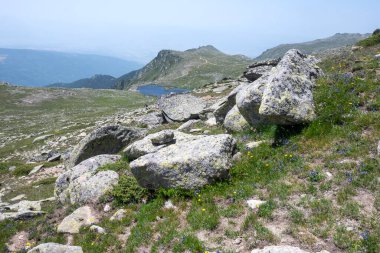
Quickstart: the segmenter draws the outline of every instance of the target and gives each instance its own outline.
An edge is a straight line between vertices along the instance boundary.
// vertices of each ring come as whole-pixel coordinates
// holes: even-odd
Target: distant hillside
[[[288,50],[293,48],[298,49],[307,54],[317,53],[324,50],[336,48],[344,46],[356,44],[359,41],[369,36],[369,34],[347,33],[339,33],[327,38],[314,40],[309,42],[289,44],[282,44],[273,48],[269,49],[265,51],[259,56],[255,60],[259,61],[263,60],[279,58],[283,56]]]
[[[223,53],[212,46],[205,46],[195,49],[190,49],[185,51],[161,50],[153,60],[140,70],[134,71],[118,78],[115,87],[120,89],[124,89],[128,88],[132,85],[149,84],[159,84],[167,86],[171,86],[189,88],[194,88],[199,87],[206,83],[218,81],[226,77],[236,78],[242,74],[245,68],[253,61],[247,57],[240,55],[228,55]]]
[[[108,75],[95,75],[90,78],[86,78],[78,80],[74,82],[68,83],[56,83],[46,86],[49,87],[53,87],[72,88],[83,88],[104,89],[108,89],[112,88],[116,80],[116,78]]]
[[[8,82],[19,85],[32,86],[43,86],[55,83],[68,83],[100,73],[106,75],[119,76],[127,72],[140,68],[140,64],[135,62],[122,60],[117,58],[104,56],[44,51],[17,49],[6,49],[0,48],[0,81]]]

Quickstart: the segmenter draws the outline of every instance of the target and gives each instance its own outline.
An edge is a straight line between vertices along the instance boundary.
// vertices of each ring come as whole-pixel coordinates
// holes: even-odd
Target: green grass
[[[357,45],[367,47],[374,46],[380,44],[380,34],[378,33],[376,34],[375,34],[366,39],[363,40],[357,43]]]

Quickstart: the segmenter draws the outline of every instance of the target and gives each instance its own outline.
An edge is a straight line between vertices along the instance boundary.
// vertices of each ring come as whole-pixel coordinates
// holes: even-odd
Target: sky
[[[264,50],[282,43],[302,42],[330,36],[336,33],[369,33],[380,27],[380,0],[226,0],[140,0],[136,1],[124,0],[0,0],[0,47],[37,49],[106,55],[147,63],[162,49],[184,50],[210,44],[227,54],[242,54],[252,57],[258,56]]]

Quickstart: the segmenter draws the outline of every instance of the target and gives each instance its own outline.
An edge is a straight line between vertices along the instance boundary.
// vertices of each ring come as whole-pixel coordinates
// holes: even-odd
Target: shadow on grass
[[[285,126],[278,125],[276,128],[274,136],[274,141],[272,145],[272,147],[279,147],[285,145],[287,145],[289,142],[289,138],[293,136],[299,135],[306,126],[307,128],[307,125],[305,124],[301,124],[297,125],[293,125]]]

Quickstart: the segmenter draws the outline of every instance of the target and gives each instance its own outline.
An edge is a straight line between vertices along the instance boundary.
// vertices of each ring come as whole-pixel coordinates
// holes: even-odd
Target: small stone
[[[253,141],[255,142],[250,142],[246,144],[245,143],[245,147],[248,151],[248,149],[251,150],[259,146],[265,142],[263,141]]]
[[[241,236],[240,238],[239,236],[238,238],[234,240],[234,244],[238,245],[241,244],[242,240]]]
[[[151,140],[152,144],[157,145],[161,145],[172,142],[174,138],[174,134],[173,131],[169,130],[165,130],[158,133],[158,134],[151,138]]]
[[[202,132],[205,134],[210,134],[212,132],[208,130],[206,130]]]
[[[237,162],[241,161],[242,159],[242,153],[241,152],[237,152],[237,153],[233,155],[232,160],[232,161],[236,163]]]
[[[85,137],[87,135],[86,132],[82,132],[77,136],[81,137]]]
[[[192,129],[188,132],[193,133],[198,133],[204,131],[202,129],[196,128],[197,129]]]
[[[90,230],[95,232],[99,234],[104,234],[106,233],[105,229],[101,227],[96,225],[92,225],[91,227],[90,225]]]
[[[265,201],[258,200],[252,199],[248,200],[247,199],[247,203],[250,208],[254,210],[259,208],[259,206],[267,202]]]
[[[216,118],[214,117],[209,118],[206,122],[205,120],[205,123],[208,127],[209,126],[216,126],[217,124]]]
[[[326,176],[328,180],[331,180],[333,177],[332,173],[331,173],[327,171],[326,173],[325,171]]]
[[[9,200],[13,202],[26,198],[26,195],[24,194],[20,194],[22,195],[19,195]]]
[[[16,166],[11,166],[7,169],[11,172],[13,172],[16,168]]]
[[[38,172],[42,169],[44,165],[37,165],[39,166],[35,166],[29,173],[29,175],[30,175],[34,174]]]
[[[176,209],[177,207],[173,205],[172,201],[171,200],[167,200],[164,204],[164,208],[167,209]]]
[[[40,136],[34,139],[32,142],[33,143],[40,141],[46,140],[47,139],[55,135],[51,134],[48,134],[50,135],[46,135]]]
[[[111,205],[110,204],[106,204],[103,209],[104,212],[109,212],[111,209]]]
[[[380,59],[380,54],[378,54],[374,56],[376,59]]]
[[[58,154],[54,155],[47,159],[48,162],[52,162],[57,161],[61,159],[61,154]]]
[[[119,209],[119,211],[118,209],[110,219],[112,221],[116,220],[120,221],[121,220],[124,218],[125,218],[126,214],[126,210],[124,209]]]

